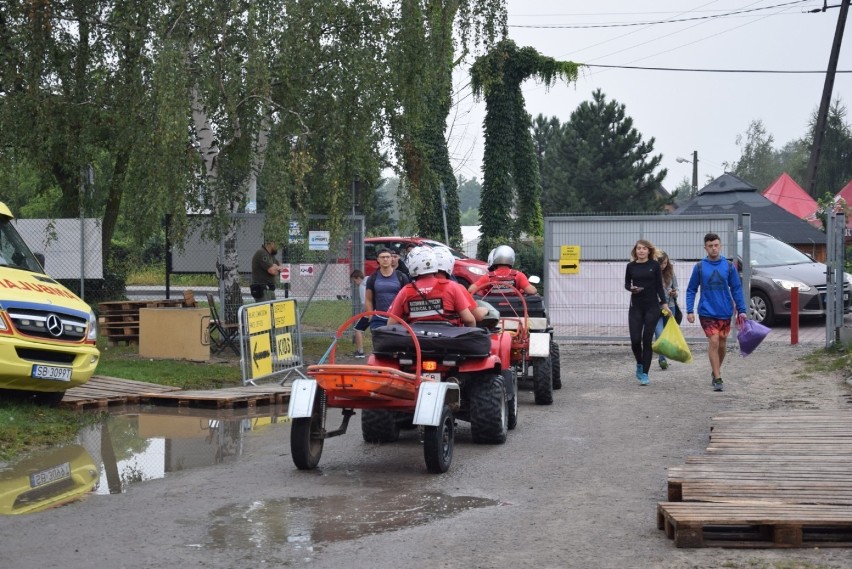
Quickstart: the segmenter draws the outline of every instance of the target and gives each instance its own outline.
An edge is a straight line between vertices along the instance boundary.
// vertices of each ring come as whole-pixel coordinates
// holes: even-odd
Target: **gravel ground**
[[[318,472],[297,472],[289,454],[289,424],[251,434],[237,462],[173,473],[164,479],[135,484],[123,495],[91,497],[79,503],[30,516],[0,517],[0,567],[14,569],[88,569],[92,567],[153,568],[202,567],[206,569],[244,567],[378,568],[403,566],[410,569],[534,567],[538,569],[580,568],[745,569],[828,569],[852,567],[852,549],[677,549],[656,526],[656,503],[666,500],[666,469],[705,452],[712,416],[729,410],[849,409],[852,392],[839,372],[819,371],[801,359],[816,347],[766,343],[747,359],[730,350],[723,369],[727,391],[715,394],[711,389],[705,345],[694,346],[695,362],[660,371],[655,362],[649,387],[639,387],[629,345],[564,343],[561,348],[564,389],[556,392],[553,406],[535,406],[528,388],[521,393],[518,425],[504,445],[473,445],[467,425],[460,423],[452,469],[443,476],[426,475],[415,431],[390,446],[363,443],[357,420],[346,436],[328,441]]]

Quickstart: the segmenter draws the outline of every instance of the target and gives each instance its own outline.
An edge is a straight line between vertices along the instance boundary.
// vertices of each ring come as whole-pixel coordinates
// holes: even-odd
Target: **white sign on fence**
[[[329,250],[330,235],[330,231],[309,231],[309,250],[314,250],[325,251]]]
[[[315,269],[313,264],[299,264],[299,276],[315,276]]]

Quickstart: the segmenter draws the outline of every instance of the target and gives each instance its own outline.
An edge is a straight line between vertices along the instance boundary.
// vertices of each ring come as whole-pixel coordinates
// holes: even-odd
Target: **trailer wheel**
[[[558,390],[562,388],[561,374],[560,353],[559,345],[555,341],[551,340],[550,347],[551,366],[552,378],[552,386],[553,390]]]
[[[291,429],[291,451],[293,462],[299,470],[311,470],[317,467],[322,454],[324,443],[322,436],[324,428],[324,398],[322,392],[318,389],[315,399],[313,412],[310,418],[293,418]]]
[[[542,358],[533,358],[532,362],[533,366],[534,397],[536,405],[551,405],[553,401],[552,365],[550,356]]]
[[[439,474],[447,472],[452,460],[454,445],[454,436],[455,428],[453,415],[449,406],[445,404],[442,410],[439,426],[428,426],[424,428],[424,456],[428,472]]]
[[[374,409],[364,409],[361,414],[362,435],[365,442],[372,443],[388,443],[398,441],[400,432],[399,423],[395,411]]]
[[[470,391],[470,417],[472,440],[476,443],[501,444],[506,441],[508,430],[508,402],[502,376],[494,375],[472,383]]]

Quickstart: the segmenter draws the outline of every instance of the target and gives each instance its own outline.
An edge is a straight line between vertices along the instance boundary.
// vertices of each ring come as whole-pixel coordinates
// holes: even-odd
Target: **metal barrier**
[[[240,365],[243,385],[256,385],[261,379],[266,382],[277,381],[282,385],[294,375],[305,377],[301,370],[304,363],[301,336],[300,320],[295,299],[285,299],[249,304],[240,307],[238,313],[240,328]]]

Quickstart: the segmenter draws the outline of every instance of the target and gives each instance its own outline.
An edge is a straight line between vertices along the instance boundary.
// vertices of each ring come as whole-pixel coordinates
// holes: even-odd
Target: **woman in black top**
[[[625,279],[625,289],[632,293],[628,317],[632,351],[636,360],[636,377],[642,385],[647,385],[649,381],[648,373],[652,359],[651,343],[657,322],[661,315],[661,310],[667,307],[666,297],[664,292],[660,264],[655,260],[656,248],[648,240],[638,240],[631,251],[631,262],[627,265]]]

